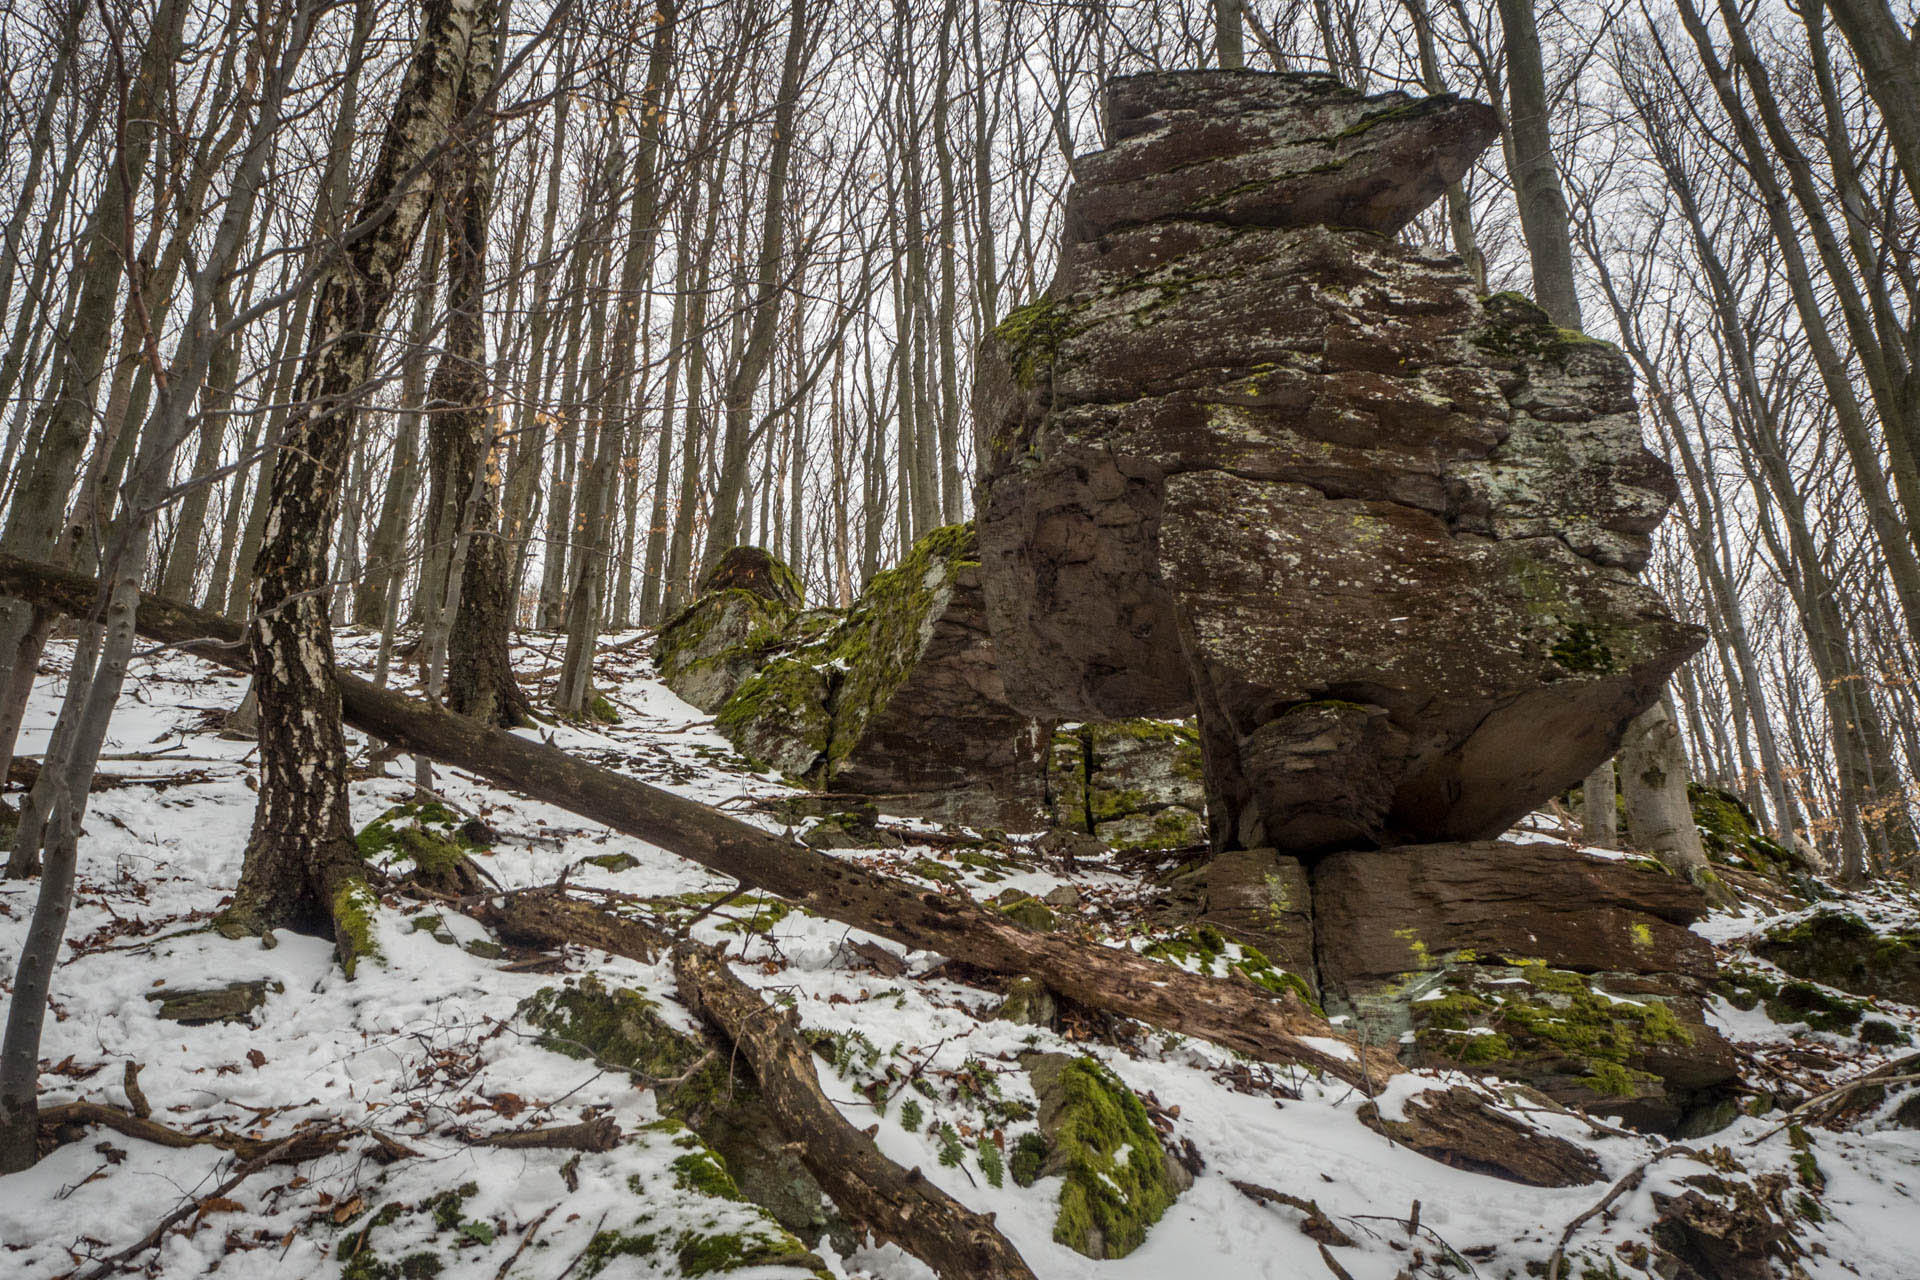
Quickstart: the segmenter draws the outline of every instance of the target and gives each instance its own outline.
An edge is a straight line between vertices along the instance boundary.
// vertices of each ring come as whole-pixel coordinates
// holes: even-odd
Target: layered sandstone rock
[[[899,566],[876,576],[860,600],[827,630],[790,637],[720,705],[715,723],[745,755],[821,789],[869,795],[882,811],[1026,831],[1045,826],[1044,761],[1046,728],[1008,705],[986,626],[973,528],[964,524],[936,531],[917,543]]]
[[[1715,968],[1712,946],[1685,927],[1707,913],[1703,893],[1649,860],[1603,858],[1557,843],[1514,844],[1488,841],[1331,854],[1313,870],[1314,927],[1321,991],[1337,1006],[1352,1009],[1374,1037],[1412,1043],[1402,1060],[1523,1080],[1563,1103],[1653,1129],[1707,1128],[1725,1115],[1727,1086],[1736,1076],[1734,1051],[1706,1020],[1703,1006]]]
[[[1109,92],[1107,150],[1077,161],[1058,278],[1043,300],[1012,314],[982,347],[976,392],[981,553],[988,620],[1010,698],[1026,713],[1065,720],[1199,713],[1215,844],[1293,852],[1492,836],[1611,754],[1624,728],[1700,640],[1634,578],[1673,493],[1670,474],[1641,445],[1626,362],[1613,347],[1555,327],[1522,297],[1481,298],[1455,258],[1388,240],[1496,135],[1489,109],[1453,98],[1361,97],[1322,77],[1191,71],[1123,78]]]
[[[1182,848],[1205,842],[1205,795],[1198,737],[1192,723],[1135,719],[1075,724],[1056,730],[1048,756],[1046,787],[1054,827],[1086,833],[1115,850]]]

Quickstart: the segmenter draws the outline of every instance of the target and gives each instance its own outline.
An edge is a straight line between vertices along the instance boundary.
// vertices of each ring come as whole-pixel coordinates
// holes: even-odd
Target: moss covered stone
[[[1697,1029],[1682,1022],[1659,996],[1637,993],[1631,998],[1609,994],[1601,977],[1556,969],[1536,960],[1506,965],[1450,963],[1440,971],[1439,984],[1412,1002],[1416,1058],[1420,1063],[1477,1070],[1532,1083],[1559,1100],[1611,1113],[1662,1109],[1663,1079],[1653,1068],[1694,1043]]]
[[[704,711],[713,712],[720,708],[744,680],[763,668],[778,652],[795,644],[800,610],[797,586],[791,596],[766,594],[743,586],[724,586],[707,592],[663,626],[653,649],[654,661],[664,683],[680,697]],[[791,578],[791,573],[776,562],[779,572]]]
[[[1047,372],[1061,343],[1073,333],[1074,321],[1071,309],[1059,301],[1045,297],[1012,310],[992,331],[992,337],[1003,347],[1003,356],[1021,388],[1032,389]]]
[[[1039,1124],[1047,1146],[1036,1176],[1060,1175],[1063,1179],[1053,1239],[1091,1258],[1120,1258],[1132,1252],[1192,1179],[1165,1151],[1139,1097],[1095,1058],[1038,1053],[1024,1058],[1040,1103]],[[1017,1182],[1032,1165],[1022,1147],[1016,1147],[1013,1170]]]
[[[1920,931],[1904,928],[1881,930],[1854,913],[1827,909],[1818,911],[1800,920],[1771,930],[1753,947],[1755,953],[1797,977],[1862,996],[1873,996],[1908,1003],[1920,1003]]]
[[[1744,867],[1775,879],[1785,879],[1793,873],[1799,860],[1788,848],[1763,834],[1751,809],[1740,797],[1729,791],[1698,782],[1689,782],[1687,789],[1692,814],[1701,836],[1704,850],[1712,861]]]
[[[355,835],[356,844],[362,856],[390,871],[404,865],[406,878],[435,889],[460,893],[471,887],[470,856],[488,847],[471,836],[477,824],[464,821],[446,806],[435,801],[411,801],[390,807]]]
[[[1197,731],[1192,721],[1129,719],[1078,724],[1056,731],[1048,753],[1048,795],[1054,825],[1096,836],[1116,850],[1192,847],[1205,841],[1205,790]]]

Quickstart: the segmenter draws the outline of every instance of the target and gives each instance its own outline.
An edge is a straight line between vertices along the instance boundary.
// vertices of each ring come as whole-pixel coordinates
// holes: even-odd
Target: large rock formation
[[[1481,298],[1456,258],[1389,240],[1497,134],[1490,109],[1453,98],[1362,97],[1323,77],[1194,71],[1122,78],[1109,90],[1106,151],[1076,161],[1058,276],[1044,299],[1012,314],[982,347],[976,395],[986,614],[1009,695],[1027,713],[1070,720],[1199,713],[1215,844],[1310,854],[1334,848],[1490,837],[1597,765],[1700,639],[1633,578],[1673,494],[1671,477],[1640,443],[1627,363],[1613,347],[1555,327],[1522,297]]]

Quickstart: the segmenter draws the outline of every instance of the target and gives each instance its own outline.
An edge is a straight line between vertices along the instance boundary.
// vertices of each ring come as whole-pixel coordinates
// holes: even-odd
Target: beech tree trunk
[[[255,563],[250,641],[260,724],[261,792],[235,900],[225,920],[227,930],[258,932],[285,925],[332,932],[349,974],[366,945],[357,928],[368,892],[348,813],[345,749],[329,616],[329,547],[354,427],[357,394],[367,381],[380,322],[430,204],[427,162],[448,136],[474,38],[492,29],[492,0],[425,0],[418,39],[346,248],[318,280],[311,331],[283,447],[276,458],[261,549]]]
[[[443,206],[449,316],[445,331],[446,348],[428,392],[435,409],[428,427],[435,470],[452,502],[452,525],[435,536],[455,539],[442,610],[452,618],[442,637],[445,703],[452,711],[507,728],[529,722],[531,705],[512,672],[510,653],[513,600],[510,557],[500,535],[500,478],[485,332],[487,226],[493,203],[491,97],[496,71],[494,15],[484,11],[474,32],[464,80],[453,107],[455,120],[468,121],[451,161]]]
[[[1710,869],[1687,795],[1687,772],[1677,726],[1664,696],[1630,725],[1618,758],[1622,775],[1628,834],[1634,847],[1649,853],[1693,883],[1705,885]]]

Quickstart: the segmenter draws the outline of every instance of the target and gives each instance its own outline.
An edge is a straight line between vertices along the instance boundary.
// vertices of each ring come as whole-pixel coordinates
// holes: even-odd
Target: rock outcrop
[[[1205,842],[1205,793],[1198,737],[1192,723],[1134,719],[1076,724],[1055,731],[1046,764],[1046,788],[1054,826],[1092,835],[1112,849],[1180,848]]]
[[[980,574],[972,525],[940,529],[915,544],[899,566],[877,575],[859,601],[829,629],[791,637],[754,674],[744,679],[718,709],[716,724],[745,755],[820,789],[867,795],[881,811],[1018,830],[1045,827],[1044,760],[1047,728],[1008,704],[985,623]]]
[[[996,655],[1013,703],[1033,716],[1076,720],[1199,714],[1214,843],[1303,854],[1348,847],[1491,837],[1612,753],[1625,726],[1701,639],[1634,578],[1674,491],[1670,474],[1641,444],[1627,363],[1614,347],[1555,327],[1523,297],[1481,298],[1456,258],[1388,240],[1497,134],[1489,108],[1454,98],[1362,97],[1323,77],[1189,71],[1116,80],[1107,99],[1108,150],[1076,160],[1058,276],[1045,298],[1012,314],[982,347],[976,387],[981,561]]]
[[[1648,861],[1597,857],[1564,845],[1476,842],[1333,854],[1314,866],[1313,908],[1319,982],[1327,999],[1356,1013],[1374,1039],[1412,1041],[1403,1061],[1497,1075],[1531,1084],[1562,1103],[1664,1131],[1710,1124],[1721,1115],[1737,1067],[1733,1050],[1705,1020],[1704,1003],[1715,968],[1712,947],[1685,926],[1707,914],[1701,890]]]
[[[785,565],[758,547],[736,547],[704,578],[700,596],[663,627],[652,652],[663,682],[692,705],[716,714],[716,723],[745,755],[817,788],[868,795],[887,813],[1025,831],[1051,826],[1082,833],[1120,849],[1185,847],[1205,840],[1205,796],[1197,734],[1191,722],[1140,720],[1075,724],[1054,733],[1009,705],[986,624],[975,536],[971,524],[937,530],[910,549],[901,566],[880,574],[848,611],[806,607],[799,582]],[[863,838],[880,836],[868,823]]]
[[[728,550],[702,580],[695,601],[663,625],[651,652],[663,682],[683,699],[705,712],[717,712],[742,682],[762,668],[776,649],[790,641],[795,622],[806,606],[801,585],[789,567],[759,547],[742,546]]]

